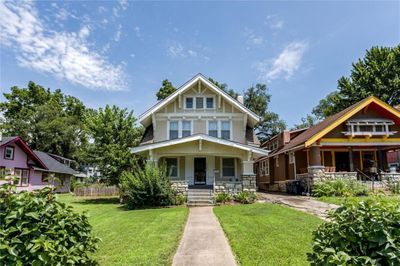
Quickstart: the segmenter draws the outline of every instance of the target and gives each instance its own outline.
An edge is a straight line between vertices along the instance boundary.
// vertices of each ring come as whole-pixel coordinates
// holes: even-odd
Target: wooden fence
[[[96,186],[91,186],[87,187],[79,187],[74,189],[74,192],[75,196],[117,196],[119,195],[119,191],[117,187],[113,186],[104,187]]]

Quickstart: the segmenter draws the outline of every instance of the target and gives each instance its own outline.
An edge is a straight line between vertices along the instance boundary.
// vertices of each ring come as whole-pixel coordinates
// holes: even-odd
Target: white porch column
[[[243,160],[242,163],[242,171],[243,171],[242,175],[254,175],[254,160],[252,158],[252,152],[250,151],[248,151],[246,160]]]
[[[146,161],[147,164],[153,164],[157,165],[158,161],[154,154],[153,150],[151,148],[149,151],[149,156],[147,160]]]

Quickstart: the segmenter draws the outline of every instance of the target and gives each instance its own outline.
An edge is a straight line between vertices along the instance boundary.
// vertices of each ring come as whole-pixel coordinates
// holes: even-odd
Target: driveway
[[[303,196],[297,196],[286,194],[278,193],[274,193],[268,192],[270,193],[259,192],[258,194],[259,198],[259,202],[269,202],[276,203],[288,206],[317,216],[322,219],[326,220],[327,214],[328,211],[340,207],[337,205],[323,202],[315,200],[309,197]]]

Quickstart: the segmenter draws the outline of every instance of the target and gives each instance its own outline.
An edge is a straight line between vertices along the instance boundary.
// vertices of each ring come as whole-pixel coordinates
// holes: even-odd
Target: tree
[[[10,93],[4,93],[5,101],[0,103],[0,110],[4,115],[4,122],[3,126],[6,135],[17,135],[23,138],[32,148],[52,153],[73,159],[77,159],[80,150],[87,142],[87,137],[85,131],[84,117],[88,109],[77,98],[63,94],[60,90],[51,91],[33,82],[29,82],[27,88],[12,87]]]
[[[271,100],[271,96],[268,92],[267,85],[258,83],[254,86],[250,87],[244,94],[244,105],[251,110],[261,118],[261,120],[255,127],[255,132],[258,137],[262,142],[275,135],[285,129],[286,125],[284,121],[279,118],[278,114],[275,113],[268,110],[268,105]]]
[[[313,115],[308,114],[306,117],[301,118],[301,123],[297,124],[295,124],[293,129],[297,129],[308,128],[314,125],[318,122],[318,119]]]
[[[213,79],[213,78],[210,77],[207,79],[219,88],[230,95],[231,97],[235,99],[237,98],[239,94],[232,89],[228,89],[228,85],[225,83],[220,83]]]
[[[137,127],[135,118],[132,111],[128,112],[127,109],[121,109],[115,105],[111,106],[107,105],[104,109],[101,108],[87,117],[87,124],[93,143],[86,152],[88,161],[98,166],[102,175],[109,184],[119,184],[119,178],[123,171],[132,171],[136,165],[136,157],[130,152],[130,148],[138,145],[143,131],[142,127]]]
[[[166,80],[163,80],[162,85],[156,95],[157,96],[157,100],[162,100],[168,97],[168,96],[176,91],[176,89],[168,79],[164,79]]]
[[[332,115],[369,96],[373,95],[391,105],[395,105],[400,104],[400,45],[393,47],[373,47],[367,51],[365,57],[352,64],[353,68],[349,77],[341,77],[338,81],[338,85],[336,90],[320,101],[318,105],[311,112],[319,118],[323,118]]]

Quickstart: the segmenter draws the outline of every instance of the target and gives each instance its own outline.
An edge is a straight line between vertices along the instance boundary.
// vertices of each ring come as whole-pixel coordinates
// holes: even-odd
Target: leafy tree
[[[59,89],[53,92],[38,85],[33,82],[29,82],[27,88],[12,87],[10,93],[4,93],[5,101],[0,103],[0,110],[4,115],[4,122],[3,127],[5,131],[4,134],[21,136],[32,148],[56,154],[73,159],[77,159],[80,148],[87,143],[87,137],[85,133],[84,115],[88,111],[81,101],[74,97],[65,95]]]
[[[166,80],[163,80],[162,85],[156,95],[157,96],[157,100],[162,100],[168,97],[168,96],[176,91],[176,89],[168,79],[164,79]]]
[[[219,88],[230,95],[231,97],[235,99],[237,98],[239,94],[232,89],[228,89],[228,85],[225,83],[220,83],[213,79],[213,78],[210,77],[207,79]]]
[[[268,105],[271,99],[271,95],[268,93],[268,89],[266,85],[258,83],[254,86],[250,87],[244,94],[244,102],[245,106],[261,117],[261,121],[255,126],[256,133],[260,141],[264,141],[276,134],[280,132],[286,128],[285,122],[279,118],[278,114],[268,111]]]
[[[341,77],[338,81],[337,90],[329,94],[326,98],[321,100],[319,104],[313,109],[313,114],[320,118],[324,118],[338,112],[351,105],[369,96],[373,95],[377,97],[391,105],[395,105],[400,104],[400,45],[393,47],[373,47],[367,51],[365,57],[352,64],[353,68],[349,77]]]
[[[297,124],[294,125],[294,129],[299,129],[306,128],[310,127],[314,125],[318,122],[318,119],[313,115],[308,114],[306,117],[301,118],[301,123]]]
[[[86,151],[86,156],[90,162],[98,166],[101,173],[108,183],[113,184],[118,184],[120,175],[125,171],[131,171],[135,168],[136,157],[130,152],[130,148],[138,145],[143,131],[141,127],[137,127],[135,118],[132,111],[128,112],[127,109],[121,109],[115,105],[111,106],[107,105],[104,109],[101,108],[87,117],[87,126],[93,142]]]

